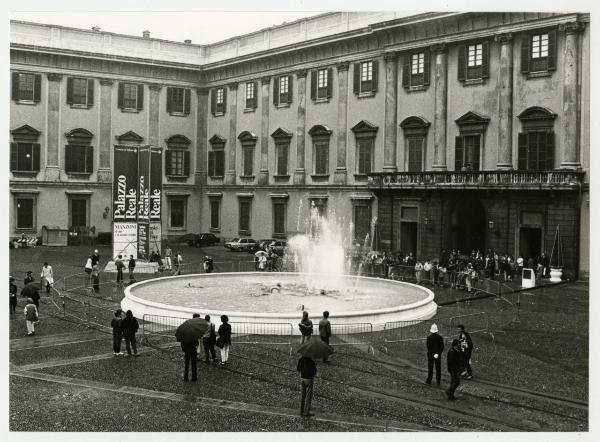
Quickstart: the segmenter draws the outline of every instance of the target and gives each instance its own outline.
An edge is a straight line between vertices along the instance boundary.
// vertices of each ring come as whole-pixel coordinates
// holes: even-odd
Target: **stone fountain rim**
[[[389,313],[400,312],[406,310],[411,310],[428,304],[434,301],[434,292],[427,288],[416,284],[393,280],[353,275],[341,275],[345,278],[352,278],[370,280],[385,284],[397,284],[414,287],[428,294],[424,299],[408,304],[380,309],[344,312],[336,312],[330,317],[350,317],[374,315],[379,315]],[[176,305],[165,304],[138,297],[132,294],[131,290],[150,283],[156,282],[156,279],[150,279],[135,283],[125,288],[124,293],[124,299],[128,299],[148,306],[162,309],[167,311],[196,313],[200,313],[200,309]],[[226,314],[231,317],[247,317],[267,319],[298,319],[298,313],[266,313],[219,310],[203,310],[201,314],[218,315]],[[256,275],[265,274],[262,272],[225,272],[221,273],[209,273],[211,274],[200,273],[172,276],[157,278],[161,281],[170,279],[187,278],[191,276],[210,277],[217,277],[232,275]],[[316,273],[282,272],[276,272],[277,275],[329,275]]]

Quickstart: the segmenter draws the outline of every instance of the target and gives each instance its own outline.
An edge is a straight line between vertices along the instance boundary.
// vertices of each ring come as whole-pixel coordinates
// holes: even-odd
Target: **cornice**
[[[513,39],[513,34],[509,32],[505,33],[494,34],[494,39],[496,42],[500,42],[501,44],[505,44],[510,43]]]

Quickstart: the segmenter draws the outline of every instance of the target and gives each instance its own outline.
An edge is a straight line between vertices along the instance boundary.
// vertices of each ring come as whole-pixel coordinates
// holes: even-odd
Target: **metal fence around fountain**
[[[351,323],[347,324],[331,324],[331,329],[330,346],[346,346],[350,345],[354,346],[359,345],[370,345],[370,337],[374,326],[370,323]]]
[[[384,342],[389,343],[415,341],[425,340],[430,332],[431,324],[435,323],[438,327],[440,335],[445,336],[456,334],[456,327],[461,324],[468,324],[468,332],[472,334],[476,333],[489,332],[489,314],[486,312],[478,312],[439,318],[433,318],[426,320],[403,321],[389,322],[385,323],[384,328]]]

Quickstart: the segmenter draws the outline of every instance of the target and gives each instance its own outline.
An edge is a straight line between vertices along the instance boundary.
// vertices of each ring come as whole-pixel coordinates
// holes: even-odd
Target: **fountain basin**
[[[374,330],[382,330],[387,322],[424,320],[433,317],[437,310],[432,290],[413,284],[390,280],[346,275],[337,278],[335,286],[322,289],[318,283],[319,279],[330,275],[274,272],[243,272],[188,275],[182,275],[138,282],[125,289],[125,297],[121,303],[123,310],[130,310],[140,319],[144,314],[182,318],[191,317],[193,313],[208,314],[218,323],[219,315],[226,314],[231,322],[280,323],[291,323],[295,334],[299,333],[297,325],[302,315],[302,310],[308,311],[315,325],[324,310],[329,310],[332,324],[371,323]],[[281,289],[276,288],[279,282]]]

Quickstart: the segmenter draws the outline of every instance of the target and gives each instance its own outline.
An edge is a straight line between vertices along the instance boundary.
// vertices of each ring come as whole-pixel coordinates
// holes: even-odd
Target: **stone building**
[[[211,230],[223,238],[246,236],[257,238],[282,237],[300,230],[311,205],[352,225],[357,243],[372,231],[376,247],[434,258],[442,248],[494,250],[527,257],[551,251],[556,226],[560,226],[566,268],[586,276],[589,269],[589,14],[568,13],[427,13],[408,16],[392,12],[365,13],[335,12],[311,17],[205,46],[119,34],[13,21],[11,27],[12,100],[10,110],[11,172],[11,234],[38,233],[43,225],[94,226],[97,232],[111,232],[112,145],[118,144],[148,144],[164,148],[163,237]]]

